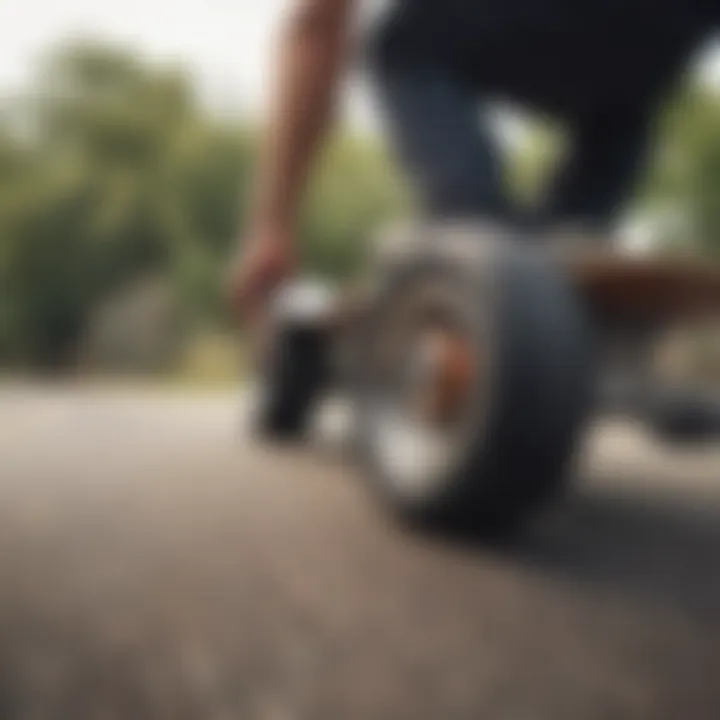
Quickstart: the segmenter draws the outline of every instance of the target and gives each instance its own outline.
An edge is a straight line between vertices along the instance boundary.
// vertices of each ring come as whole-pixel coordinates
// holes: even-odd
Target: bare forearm
[[[303,0],[288,19],[282,38],[278,85],[264,142],[254,212],[255,222],[259,224],[276,224],[291,232],[296,222],[302,192],[315,152],[327,129],[332,115],[338,80],[343,68],[346,53],[351,0]]]

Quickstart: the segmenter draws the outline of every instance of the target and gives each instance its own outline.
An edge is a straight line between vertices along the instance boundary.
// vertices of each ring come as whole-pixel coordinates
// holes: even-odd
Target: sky
[[[126,44],[157,60],[180,61],[195,73],[202,95],[212,102],[244,103],[251,108],[261,106],[265,96],[268,52],[274,20],[287,0],[0,0],[0,93],[15,92],[31,77],[39,57],[55,44],[74,38],[103,39]]]

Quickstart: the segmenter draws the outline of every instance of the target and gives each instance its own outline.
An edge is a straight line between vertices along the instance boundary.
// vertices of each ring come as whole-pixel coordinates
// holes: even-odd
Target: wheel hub
[[[473,380],[474,368],[473,355],[468,340],[459,331],[448,328],[432,327],[421,331],[410,361],[408,396],[411,416],[431,426],[438,427],[446,426],[458,420],[466,404]]]

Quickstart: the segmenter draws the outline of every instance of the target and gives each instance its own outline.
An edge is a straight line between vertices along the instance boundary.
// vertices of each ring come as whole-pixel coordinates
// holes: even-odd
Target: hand
[[[230,276],[230,298],[234,309],[242,320],[252,325],[260,316],[264,315],[270,298],[276,289],[286,280],[292,277],[297,269],[297,260],[292,235],[280,229],[268,228],[252,232],[244,242],[237,262],[233,263]]]
[[[273,294],[284,281],[292,277],[297,269],[297,260],[294,245],[294,239],[290,233],[268,228],[250,233],[241,248],[237,261],[231,264],[229,283],[229,294],[233,309],[248,332],[250,354],[256,367],[262,367],[271,346],[271,330],[268,315],[268,305]]]

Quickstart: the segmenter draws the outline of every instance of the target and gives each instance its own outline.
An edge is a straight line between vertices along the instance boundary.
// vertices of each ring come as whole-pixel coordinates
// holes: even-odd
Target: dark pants
[[[423,209],[431,215],[442,217],[469,217],[482,216],[520,224],[549,223],[569,221],[598,227],[608,223],[632,190],[648,150],[648,120],[646,106],[612,108],[571,118],[563,117],[572,131],[569,155],[555,174],[545,194],[546,201],[536,218],[530,218],[512,203],[503,184],[503,170],[500,149],[490,127],[491,102],[482,93],[448,72],[428,68],[413,70],[406,66],[377,74],[377,79],[393,142],[417,192]]]
[[[685,42],[677,41],[672,52],[658,29],[655,45],[637,57],[638,38],[633,32],[617,30],[611,39],[600,33],[589,33],[586,38],[565,29],[559,19],[544,35],[538,32],[521,37],[522,23],[515,19],[497,31],[483,30],[487,22],[464,28],[460,12],[454,18],[436,11],[444,3],[423,4],[416,0],[377,33],[373,70],[393,142],[427,213],[442,217],[483,216],[523,224],[569,222],[597,227],[606,226],[631,193],[648,156],[650,123],[657,99],[685,52]],[[513,204],[503,184],[503,164],[499,146],[489,127],[492,99],[503,95],[559,118],[571,132],[570,151],[543,194],[546,202],[533,219]],[[475,2],[462,7],[484,8],[483,3]]]

